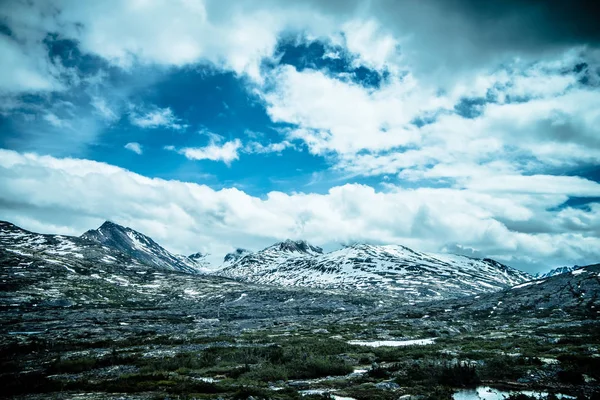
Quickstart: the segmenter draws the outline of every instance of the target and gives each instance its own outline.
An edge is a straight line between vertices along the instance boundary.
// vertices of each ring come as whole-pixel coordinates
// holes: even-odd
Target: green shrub
[[[443,364],[430,362],[428,363],[417,363],[416,362],[407,366],[401,375],[396,378],[396,382],[401,385],[408,386],[420,385],[429,386],[442,386],[455,387],[474,386],[480,382],[479,376],[475,367],[466,363],[458,363],[454,364],[446,363]]]

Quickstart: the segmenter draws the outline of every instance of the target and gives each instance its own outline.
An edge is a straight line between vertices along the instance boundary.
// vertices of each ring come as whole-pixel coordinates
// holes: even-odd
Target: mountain
[[[195,275],[172,269],[160,269],[153,265],[141,262],[130,255],[108,246],[80,237],[34,233],[20,228],[10,223],[0,221],[0,314],[4,312],[2,321],[21,322],[20,313],[24,310],[43,314],[48,308],[60,313],[77,306],[73,313],[56,318],[69,328],[64,331],[46,330],[63,339],[67,336],[87,337],[92,331],[106,335],[103,329],[84,329],[85,333],[78,331],[82,317],[95,321],[103,318],[100,309],[107,307],[110,312],[116,311],[119,315],[111,319],[118,329],[123,327],[116,322],[125,320],[136,330],[155,332],[146,324],[157,317],[153,314],[159,310],[165,314],[160,320],[166,323],[164,329],[171,329],[171,319],[180,316],[194,324],[213,320],[218,315],[237,321],[243,318],[257,319],[262,326],[261,318],[276,318],[287,316],[292,321],[298,321],[298,313],[321,316],[325,309],[333,315],[341,310],[359,312],[365,303],[375,308],[380,298],[367,294],[330,293],[326,291],[296,288],[272,288],[240,282],[208,274]],[[20,331],[37,331],[41,317],[33,321],[23,320],[24,325],[34,324],[37,328],[27,328]],[[190,256],[177,256],[202,263],[205,256],[197,253]],[[104,228],[131,231],[110,223]],[[121,339],[121,331],[108,338],[113,342]],[[8,328],[3,325],[0,329],[0,344],[3,336]],[[189,333],[199,328],[195,325],[185,331]],[[92,230],[107,234],[106,229]],[[135,309],[124,312],[130,305]],[[190,319],[190,312],[198,319]]]
[[[576,269],[580,267],[576,266],[570,267],[568,266],[562,266],[564,267],[559,267],[551,270],[545,273],[539,273],[534,276],[539,279],[548,278],[557,275],[571,272]]]
[[[241,258],[246,255],[251,254],[251,251],[245,249],[239,248],[232,252],[226,254],[223,261],[223,265],[224,267],[229,266],[234,263]]]
[[[212,270],[210,267],[210,263],[207,259],[207,254],[202,253],[198,252],[187,256],[177,256],[184,259],[181,261],[189,265],[193,265],[196,270],[200,272],[207,273]]]
[[[509,267],[490,259],[476,259],[458,255],[446,254],[431,254],[414,251],[406,247],[393,245],[379,246],[364,244],[357,244],[329,253],[323,253],[322,249],[302,241],[287,241],[276,244],[257,252],[244,255],[215,273],[222,276],[255,283],[333,289],[357,289],[367,291],[381,291],[414,300],[427,300],[451,298],[501,290],[534,279],[531,275]]]
[[[0,247],[5,253],[28,257],[42,261],[47,264],[61,265],[67,268],[70,262],[89,262],[101,264],[140,265],[139,261],[124,253],[113,248],[95,243],[82,238],[60,235],[41,234],[30,232],[8,222],[0,221]]]
[[[163,269],[172,270],[190,273],[198,273],[201,267],[198,263],[201,257],[192,254],[192,258],[173,254],[162,247],[149,237],[130,228],[122,226],[106,220],[98,229],[90,230],[81,235],[81,238],[87,240],[116,249],[128,255],[144,264]]]
[[[494,293],[456,299],[435,304],[422,305],[420,309],[413,307],[410,312],[423,313],[431,316],[438,315],[451,311],[453,318],[483,318],[487,320],[498,319],[499,325],[506,324],[509,319],[523,321],[525,316],[529,318],[545,318],[556,317],[560,321],[568,322],[566,315],[590,321],[597,320],[600,315],[600,263],[575,269],[569,272],[556,275],[523,283],[501,291]]]

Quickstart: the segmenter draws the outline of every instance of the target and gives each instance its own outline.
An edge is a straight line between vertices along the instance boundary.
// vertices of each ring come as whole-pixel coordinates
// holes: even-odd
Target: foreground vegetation
[[[1,348],[3,396],[28,398],[43,394],[67,398],[70,393],[97,393],[103,396],[127,394],[131,398],[167,398],[294,399],[329,398],[331,394],[357,399],[396,399],[407,395],[422,399],[450,399],[457,389],[487,385],[503,387],[515,391],[531,389],[550,393],[560,393],[578,398],[596,398],[600,373],[600,326],[592,322],[566,328],[541,327],[534,332],[520,332],[514,327],[501,330],[484,325],[472,332],[450,334],[414,329],[410,323],[388,322],[376,326],[354,322],[306,329],[286,325],[245,331],[237,335],[222,335],[211,337],[188,335],[184,341],[174,336],[138,335],[135,339],[109,342],[77,341],[45,341],[33,335],[6,339]],[[348,341],[355,338],[402,337],[433,337],[437,338],[433,344],[401,347],[375,347],[351,345]]]

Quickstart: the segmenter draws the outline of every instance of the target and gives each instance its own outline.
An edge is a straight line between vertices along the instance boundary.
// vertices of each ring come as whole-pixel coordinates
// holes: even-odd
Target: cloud
[[[165,108],[156,108],[150,111],[145,112],[139,115],[136,111],[132,111],[130,115],[130,123],[141,128],[153,129],[161,127],[177,130],[187,129],[187,125],[180,123],[181,121],[176,117],[171,109],[169,107]]]
[[[142,147],[139,143],[135,142],[130,142],[125,145],[124,148],[133,152],[139,155],[143,154]]]
[[[105,99],[98,97],[92,97],[91,101],[90,103],[95,110],[97,114],[105,120],[109,122],[116,122],[120,118],[114,110],[110,108],[108,104]]]
[[[71,127],[68,121],[62,119],[57,116],[56,114],[49,112],[43,116],[43,119],[48,122],[48,123],[54,127],[59,128],[69,128]]]
[[[244,152],[254,154],[280,153],[284,150],[290,148],[294,148],[294,146],[291,142],[287,141],[278,142],[274,143],[263,144],[255,141],[252,141],[247,143],[244,147]]]
[[[239,139],[234,139],[236,140],[229,141],[222,144],[212,142],[208,145],[203,147],[194,147],[183,148],[177,151],[190,160],[202,160],[221,161],[228,165],[239,158],[238,150],[243,146]]]
[[[303,140],[311,153],[327,157],[335,169],[356,175],[368,176],[390,174],[413,181],[437,179],[464,186],[470,178],[506,173],[512,175],[544,174],[557,168],[571,168],[597,164],[600,160],[600,113],[600,94],[595,87],[580,83],[581,75],[574,66],[589,61],[585,53],[569,50],[556,58],[532,63],[515,62],[490,75],[478,74],[472,77],[470,84],[459,82],[449,90],[441,92],[410,73],[403,76],[392,76],[380,88],[370,88],[346,81],[322,71],[308,70],[298,71],[289,65],[274,70],[272,81],[262,94],[269,115],[273,121],[291,125],[287,130],[288,140]],[[465,111],[475,103],[477,110]]]
[[[53,73],[54,68],[43,48],[36,48],[33,55],[17,41],[0,33],[0,51],[2,55],[2,60],[0,63],[0,92],[10,93],[19,92],[31,92],[55,90],[61,90],[63,86]]]
[[[516,58],[526,59],[563,52],[566,48],[582,46],[597,48],[600,41],[600,30],[594,17],[599,10],[592,2],[554,2],[547,4],[538,0],[508,1],[497,4],[482,4],[476,0],[426,1],[419,2],[384,0],[366,2],[357,0],[320,2],[308,1],[300,3],[262,0],[232,5],[213,1],[192,0],[123,2],[115,0],[90,3],[71,0],[36,1],[0,6],[0,12],[11,35],[2,35],[0,46],[3,50],[3,83],[12,90],[52,90],[62,82],[57,81],[44,45],[45,35],[49,32],[77,41],[82,51],[99,56],[116,66],[131,70],[139,65],[182,66],[204,63],[262,82],[261,62],[272,57],[281,35],[302,33],[311,38],[322,38],[342,45],[357,56],[360,63],[377,69],[410,66],[420,78],[427,77],[440,83],[467,76],[474,71],[491,68]]]
[[[403,244],[417,249],[433,251],[461,247],[534,271],[557,265],[597,262],[600,252],[600,206],[594,203],[588,209],[558,208],[570,196],[600,196],[600,184],[576,177],[542,177],[520,178],[519,191],[507,190],[502,186],[477,186],[467,190],[448,188],[425,188],[409,189],[390,184],[384,192],[365,185],[348,184],[330,188],[325,194],[269,192],[265,197],[255,197],[237,189],[214,190],[206,186],[172,180],[152,179],[104,163],[68,158],[58,158],[0,150],[0,218],[43,231],[58,230],[64,233],[82,232],[109,218],[149,234],[171,250],[184,253],[202,251],[211,253],[215,261],[235,246],[258,249],[285,238],[303,238],[330,248],[340,244],[359,241]],[[519,230],[519,226],[527,226],[529,230]]]

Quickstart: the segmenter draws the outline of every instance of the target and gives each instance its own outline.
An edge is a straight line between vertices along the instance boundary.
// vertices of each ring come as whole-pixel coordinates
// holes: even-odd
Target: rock
[[[394,382],[380,382],[375,385],[375,386],[377,389],[386,390],[398,390],[400,387],[401,386]]]

